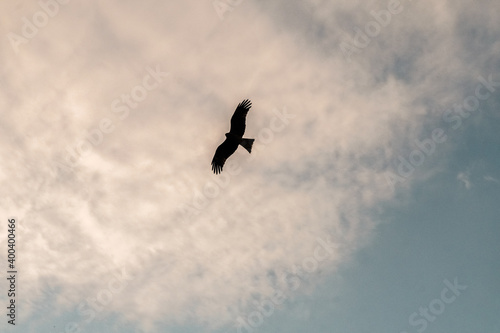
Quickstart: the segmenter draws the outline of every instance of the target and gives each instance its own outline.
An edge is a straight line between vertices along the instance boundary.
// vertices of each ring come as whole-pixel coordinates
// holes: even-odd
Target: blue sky
[[[211,332],[218,333],[237,332],[495,332],[500,327],[499,278],[500,118],[500,18],[495,1],[286,1],[84,2],[44,0],[0,4],[2,37],[0,106],[3,111],[0,135],[1,216],[17,218],[18,289],[16,327],[1,320],[1,332]],[[252,100],[245,136],[256,139],[251,156],[240,148],[227,163],[221,176],[212,175],[210,164],[214,151],[224,138],[234,107],[246,97]],[[0,260],[7,261],[7,238],[0,238]],[[8,303],[6,282],[0,284],[0,304]]]

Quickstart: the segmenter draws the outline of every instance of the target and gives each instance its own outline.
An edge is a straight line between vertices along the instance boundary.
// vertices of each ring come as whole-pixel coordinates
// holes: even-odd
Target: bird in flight
[[[251,106],[251,100],[246,99],[239,103],[231,119],[230,131],[225,134],[226,138],[224,142],[217,147],[215,154],[211,163],[213,172],[217,174],[221,173],[224,164],[227,158],[231,156],[237,149],[239,145],[243,146],[250,154],[254,140],[255,139],[242,138],[245,131],[246,123],[246,116]]]

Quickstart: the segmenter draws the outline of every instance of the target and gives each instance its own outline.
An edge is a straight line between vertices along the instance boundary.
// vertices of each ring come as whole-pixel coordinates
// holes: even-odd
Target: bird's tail
[[[251,139],[243,138],[240,143],[250,154],[254,141],[254,139]]]

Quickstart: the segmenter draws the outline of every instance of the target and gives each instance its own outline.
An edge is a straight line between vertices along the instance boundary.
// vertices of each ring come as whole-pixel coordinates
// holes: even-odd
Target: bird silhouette
[[[224,142],[218,146],[211,163],[213,172],[217,174],[221,173],[225,162],[237,149],[239,145],[243,146],[250,154],[254,140],[254,139],[243,138],[246,126],[246,116],[252,105],[250,100],[246,99],[239,103],[231,119],[230,129],[229,133],[225,133],[226,138]]]

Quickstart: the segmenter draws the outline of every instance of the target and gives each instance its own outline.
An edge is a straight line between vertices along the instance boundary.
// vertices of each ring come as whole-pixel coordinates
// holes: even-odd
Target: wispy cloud
[[[391,163],[421,135],[427,122],[438,122],[441,115],[428,105],[463,100],[467,93],[456,86],[473,82],[478,75],[490,72],[487,60],[480,60],[473,69],[455,55],[464,50],[453,24],[460,18],[498,29],[497,15],[492,11],[478,22],[465,5],[411,3],[413,8],[400,12],[352,63],[347,63],[338,49],[340,38],[336,32],[367,21],[371,9],[360,3],[348,4],[311,1],[300,4],[286,2],[266,3],[246,1],[235,7],[221,21],[211,2],[71,2],[63,6],[37,34],[15,52],[5,37],[2,55],[0,105],[3,110],[0,139],[2,209],[19,220],[25,317],[41,311],[43,302],[49,302],[55,314],[67,311],[84,321],[88,318],[77,307],[95,297],[100,319],[113,312],[145,329],[157,322],[180,323],[191,321],[216,326],[232,323],[256,301],[271,298],[280,285],[275,278],[315,252],[318,237],[329,234],[338,249],[320,271],[331,274],[369,239],[377,219],[370,214],[382,201],[394,199],[394,190],[387,186],[387,175],[392,169]],[[234,106],[246,97],[254,104],[247,117],[247,135],[269,143],[249,157],[246,152],[237,152],[230,158],[242,168],[198,213],[186,219],[183,210],[209,184],[222,180],[211,173],[210,160],[227,129]],[[98,145],[92,146],[71,169],[56,166],[67,157],[67,147],[75,147],[106,118],[115,119],[111,103],[124,94],[135,94],[141,100]],[[25,16],[30,17],[41,8],[27,2],[18,6],[2,2],[2,34],[20,30]],[[138,94],[146,74],[145,67],[154,65],[170,75],[143,99]],[[110,301],[98,295],[121,269],[134,278]],[[268,128],[284,106],[293,117],[269,142],[262,129]],[[320,280],[319,271],[311,274],[307,282],[314,286]],[[465,174],[457,178],[467,186],[469,181]],[[483,54],[495,54],[493,49],[485,49]],[[148,294],[148,308],[141,306]]]
[[[470,172],[460,172],[457,176],[457,180],[458,180],[463,183],[463,184],[468,191],[473,185],[470,179]]]
[[[483,179],[489,182],[493,182],[499,184],[500,184],[500,181],[497,179],[491,176],[487,175],[488,176],[484,176]]]

